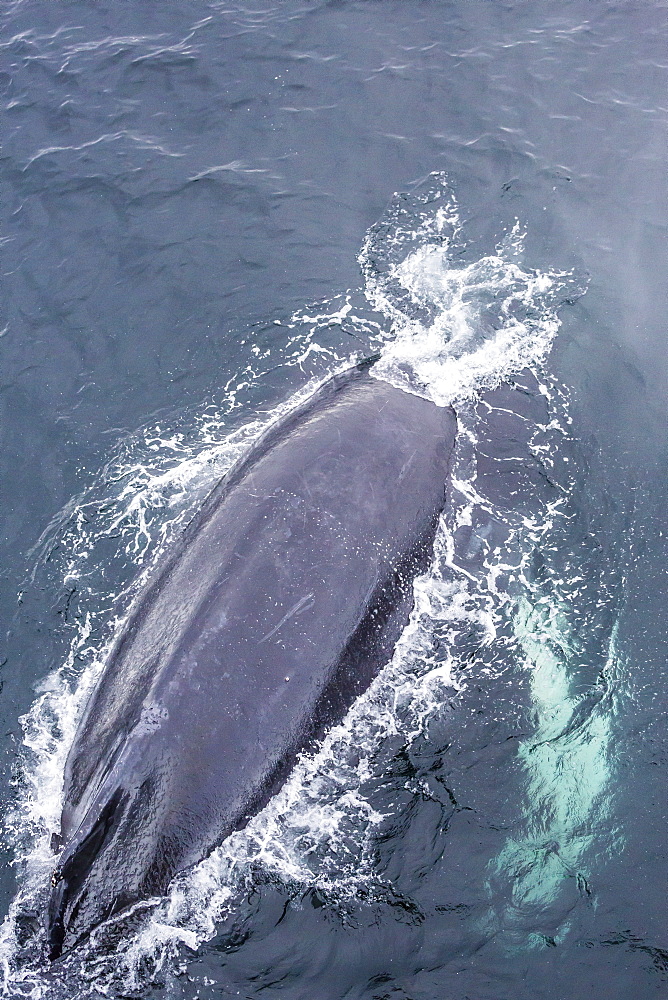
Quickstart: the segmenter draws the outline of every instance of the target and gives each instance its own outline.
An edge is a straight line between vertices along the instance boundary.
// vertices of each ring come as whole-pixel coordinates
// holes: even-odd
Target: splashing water
[[[411,195],[396,196],[382,220],[370,230],[360,256],[365,287],[283,320],[283,364],[303,370],[310,379],[288,402],[235,426],[249,387],[261,385],[261,358],[251,340],[249,368],[226,390],[221,404],[172,427],[156,426],[123,443],[96,483],[48,527],[35,552],[38,569],[57,541],[62,553],[60,587],[75,587],[79,625],[66,662],[46,680],[24,720],[25,768],[16,806],[5,823],[22,870],[19,890],[3,927],[0,953],[6,993],[13,996],[72,996],[72,981],[79,993],[138,989],[178,965],[181,945],[193,949],[216,933],[216,924],[242,903],[259,870],[298,892],[313,886],[327,899],[386,898],[389,888],[374,870],[373,835],[388,816],[369,790],[370,779],[383,771],[383,749],[393,737],[409,744],[465,685],[464,668],[474,654],[493,664],[496,639],[511,619],[528,658],[535,626],[530,607],[535,602],[526,568],[529,553],[545,547],[566,512],[573,483],[566,456],[572,442],[567,396],[543,368],[559,326],[558,307],[584,291],[572,272],[531,270],[522,262],[524,235],[518,222],[492,249],[468,244],[456,201],[443,174],[434,174]],[[94,933],[88,948],[55,971],[41,967],[41,930],[26,925],[25,914],[43,909],[54,859],[49,843],[60,814],[64,761],[73,739],[78,715],[102,668],[109,643],[161,553],[216,482],[269,424],[310,394],[322,379],[349,364],[346,336],[381,354],[372,374],[406,390],[456,408],[459,426],[449,505],[441,521],[431,570],[415,582],[415,608],[392,660],[314,755],[302,757],[287,783],[262,812],[191,871],[178,876],[166,898],[151,900]],[[518,420],[522,432],[511,436],[517,455],[496,454],[499,462],[515,462],[539,476],[540,488],[521,471],[506,496],[481,471],[482,421]],[[544,693],[550,666],[534,669],[538,741],[558,692]],[[520,417],[491,391],[518,377],[529,408]],[[511,843],[496,865],[500,873],[520,848]],[[114,593],[108,593],[108,578],[119,581]],[[108,575],[99,571],[103,551]]]
[[[542,272],[521,267],[525,235],[518,221],[491,252],[465,263],[467,252],[458,206],[442,175],[438,175],[411,199],[397,198],[388,214],[395,228],[390,236],[386,218],[370,231],[360,257],[369,301],[392,325],[392,339],[382,338],[382,357],[375,369],[375,376],[444,405],[470,400],[527,367],[540,366],[547,356],[560,325],[556,308],[577,285],[572,272]],[[418,224],[408,227],[407,219]]]

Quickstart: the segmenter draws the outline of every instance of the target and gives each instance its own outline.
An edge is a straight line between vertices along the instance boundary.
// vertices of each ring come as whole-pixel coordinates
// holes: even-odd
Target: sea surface
[[[11,998],[142,997],[165,1000],[590,1000],[651,1000],[668,997],[668,515],[668,184],[668,6],[664,0],[300,0],[147,0],[4,0],[0,9],[0,493],[1,877],[0,988]],[[378,351],[377,376],[457,410],[459,438],[449,495],[429,572],[415,583],[415,612],[393,658],[368,692],[258,817],[159,898],[97,933],[82,951],[53,968],[45,961],[43,921],[61,802],[63,765],[81,709],[140,582],[220,477],[266,427],[329,374]]]

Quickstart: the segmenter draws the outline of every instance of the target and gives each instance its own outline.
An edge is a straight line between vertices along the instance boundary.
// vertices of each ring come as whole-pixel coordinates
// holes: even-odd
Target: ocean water
[[[1,989],[9,997],[279,998],[283,1000],[574,1000],[648,1000],[668,995],[666,886],[667,434],[667,4],[411,0],[139,3],[15,0],[0,9],[3,140],[0,164],[0,376],[2,827]],[[266,426],[330,374],[377,351],[376,376],[457,410],[459,434],[451,487],[429,571],[415,583],[415,611],[390,664],[260,815],[157,898],[97,932],[84,950],[52,968],[43,958],[43,912],[55,859],[49,844],[59,816],[64,758],[107,648],[143,578],[209,490]]]

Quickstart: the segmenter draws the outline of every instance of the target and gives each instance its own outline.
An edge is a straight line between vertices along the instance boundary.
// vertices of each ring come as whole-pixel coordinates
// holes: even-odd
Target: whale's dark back
[[[388,659],[412,609],[412,580],[429,564],[439,515],[443,508],[456,425],[453,412],[373,378],[366,363],[329,381],[309,400],[274,426],[218,485],[139,598],[115,645],[80,723],[67,763],[61,834],[64,848],[51,899],[48,923],[53,957],[68,949],[105,918],[133,902],[164,891],[174,874],[199,861],[230,832],[243,826],[282,784],[298,754],[343,714]]]

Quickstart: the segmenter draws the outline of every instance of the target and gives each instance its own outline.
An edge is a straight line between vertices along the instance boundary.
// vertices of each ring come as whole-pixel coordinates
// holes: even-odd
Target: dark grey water
[[[4,846],[2,963],[11,996],[82,997],[95,989],[148,996],[496,1000],[663,998],[668,990],[666,911],[667,742],[666,302],[667,9],[665,3],[358,1],[144,3],[21,0],[3,4],[0,73],[2,92],[0,363],[2,531],[2,695]],[[85,686],[132,591],[132,582],[281,401],[352,356],[381,347],[388,376],[456,404],[463,432],[455,487],[431,577],[419,595],[415,631],[370,698],[258,822],[176,890],[148,924],[123,925],[55,978],[40,962],[41,908],[53,860],[46,846],[58,812],[60,770]]]

